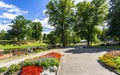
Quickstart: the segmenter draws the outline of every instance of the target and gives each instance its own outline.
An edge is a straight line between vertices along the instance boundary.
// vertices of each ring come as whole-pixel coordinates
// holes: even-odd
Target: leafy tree
[[[120,38],[120,0],[110,0],[110,7],[111,7],[109,11],[108,21],[109,23],[109,27],[108,34],[111,36]]]
[[[0,40],[6,40],[6,38],[7,32],[5,30],[1,30],[0,33]]]
[[[55,45],[55,47],[57,43],[60,43],[60,38],[56,35],[56,31],[52,31],[50,32],[52,33],[48,34],[47,38],[48,36],[49,44]]]
[[[48,38],[47,34],[43,34],[42,38],[42,42],[47,43],[48,43]]]
[[[36,40],[41,40],[42,34],[42,28],[43,30],[41,23],[39,22],[33,22],[32,25],[32,38]]]
[[[106,0],[93,0],[92,2],[88,2],[84,1],[85,2],[80,2],[77,4],[76,19],[77,17],[76,22],[75,28],[74,26],[76,32],[81,36],[87,39],[87,44],[90,45],[90,40],[92,43],[92,39],[95,29],[94,31],[95,27],[95,26],[102,25],[102,22],[103,24],[107,14],[108,6],[106,2]]]
[[[17,16],[13,21],[12,19],[12,24],[14,25],[11,25],[12,29],[8,31],[10,32],[8,33],[12,36],[14,37],[12,38],[17,38],[18,42],[22,39],[24,39],[26,37],[28,30],[28,26],[30,22],[31,21],[26,19],[22,16]]]
[[[69,28],[71,24],[71,20],[73,16],[70,15],[73,15],[73,9],[72,9],[74,6],[74,1],[72,0],[49,0],[51,1],[47,4],[46,8],[47,6],[47,10],[46,13],[49,17],[49,24],[55,27],[55,31],[58,32],[59,32],[59,36],[62,36],[60,37],[63,48],[64,47],[65,47],[67,42],[65,41],[67,41],[66,38],[66,33],[65,33]]]
[[[43,34],[43,40],[48,40],[47,34]]]

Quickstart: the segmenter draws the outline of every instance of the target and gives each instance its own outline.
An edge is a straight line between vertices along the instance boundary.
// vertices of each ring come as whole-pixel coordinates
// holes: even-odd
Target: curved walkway
[[[99,56],[104,54],[106,51],[110,51],[110,49],[90,48],[84,48],[76,47],[74,48],[70,48],[62,49],[61,52],[65,54],[64,55],[62,59],[61,69],[59,75],[118,75],[116,74],[115,73],[110,71],[102,66],[97,62]]]

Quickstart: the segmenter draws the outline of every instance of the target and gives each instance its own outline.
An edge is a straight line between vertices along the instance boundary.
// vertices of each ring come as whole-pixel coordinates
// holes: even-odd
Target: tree
[[[14,37],[12,38],[17,38],[18,42],[20,42],[20,40],[24,39],[26,37],[28,30],[29,32],[28,27],[30,22],[31,21],[26,19],[22,16],[17,16],[13,21],[12,19],[12,24],[14,25],[11,25],[12,29],[8,31],[10,32],[8,33],[12,36]]]
[[[0,40],[6,40],[6,38],[7,32],[5,30],[1,30],[0,33]]]
[[[43,34],[42,38],[42,42],[47,43],[48,43],[48,38],[47,34]]]
[[[110,7],[111,7],[109,11],[108,22],[109,27],[108,32],[109,35],[111,36],[120,38],[120,0],[110,0]]]
[[[102,25],[102,23],[104,23],[107,13],[108,9],[108,4],[107,6],[106,0],[93,0],[92,2],[88,2],[84,1],[85,2],[80,2],[77,4],[76,19],[77,17],[76,22],[76,24],[74,28],[75,31],[81,36],[87,39],[87,41],[88,47],[90,44],[90,40],[92,43],[92,40],[93,34],[95,30],[94,31],[95,27],[95,26]]]
[[[36,40],[41,40],[42,34],[42,28],[43,30],[41,23],[39,22],[33,22],[32,25],[32,38]]]
[[[71,24],[71,20],[73,16],[70,15],[73,15],[73,9],[72,9],[74,6],[74,1],[72,0],[49,0],[51,1],[47,4],[46,8],[47,6],[47,9],[46,13],[49,17],[49,24],[55,27],[55,31],[59,32],[59,36],[62,36],[60,37],[61,41],[63,47],[66,47],[66,37],[65,39],[66,35],[66,32],[65,34],[66,30],[68,30]]]
[[[48,33],[48,37],[47,35],[49,42],[49,44],[55,45],[55,47],[57,43],[60,43],[60,38],[56,35],[56,31],[51,31],[49,35]]]

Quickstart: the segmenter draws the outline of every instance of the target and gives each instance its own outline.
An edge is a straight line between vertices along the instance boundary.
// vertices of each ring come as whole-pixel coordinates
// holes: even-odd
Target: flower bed
[[[15,75],[56,75],[57,70],[60,63],[61,54],[54,52],[50,52],[52,53],[49,53],[45,55],[36,57],[29,59],[26,60],[22,62],[17,65],[14,64],[12,65],[7,69],[6,68],[6,72],[4,71],[3,71],[0,73],[4,72],[8,75],[10,74]],[[19,71],[17,74],[13,74],[18,71]]]
[[[100,62],[106,66],[111,70],[115,72],[120,74],[120,51],[113,51],[109,52],[100,57],[99,58]]]
[[[40,74],[43,70],[43,68],[38,66],[27,66],[23,67],[20,75],[40,75]]]

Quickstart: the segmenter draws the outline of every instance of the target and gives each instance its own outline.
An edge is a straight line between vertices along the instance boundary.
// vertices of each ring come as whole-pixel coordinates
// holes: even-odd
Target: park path
[[[79,46],[71,48],[56,49],[43,52],[29,56],[27,56],[23,58],[21,58],[14,60],[6,62],[0,62],[0,67],[5,66],[10,66],[12,64],[16,64],[20,62],[26,60],[24,59],[32,58],[36,56],[38,56],[46,54],[50,52],[59,52],[63,54],[61,61],[60,70],[59,75],[116,75],[116,74],[112,72],[107,69],[106,69],[97,62],[99,56],[104,54],[106,52],[112,50],[110,49],[94,48],[82,48]]]
[[[118,75],[116,74],[115,73],[110,71],[102,66],[97,62],[99,56],[104,54],[105,53],[107,52],[105,51],[110,51],[110,49],[90,48],[84,48],[76,47],[74,48],[69,48],[63,49],[62,48],[61,53],[65,54],[64,55],[61,60],[62,60],[62,62],[59,75]]]

